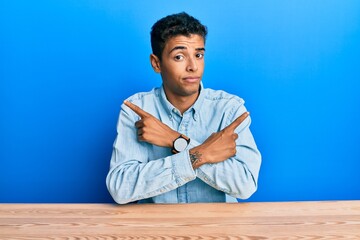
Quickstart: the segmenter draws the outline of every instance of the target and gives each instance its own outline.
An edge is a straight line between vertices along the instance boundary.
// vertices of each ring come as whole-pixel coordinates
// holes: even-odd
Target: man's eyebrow
[[[183,49],[187,49],[187,47],[183,46],[177,46],[173,48],[169,53],[170,53],[176,50]]]
[[[173,48],[169,53],[169,54],[174,51],[177,50],[181,49],[179,50],[187,49],[187,47],[183,46],[177,46]],[[205,51],[205,48],[201,47],[202,48],[197,48],[194,50],[199,51]]]

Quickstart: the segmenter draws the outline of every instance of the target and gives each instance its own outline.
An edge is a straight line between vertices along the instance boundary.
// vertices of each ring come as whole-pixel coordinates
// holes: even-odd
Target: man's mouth
[[[200,77],[192,76],[188,76],[190,77],[184,77],[183,80],[190,83],[198,82],[200,79]]]

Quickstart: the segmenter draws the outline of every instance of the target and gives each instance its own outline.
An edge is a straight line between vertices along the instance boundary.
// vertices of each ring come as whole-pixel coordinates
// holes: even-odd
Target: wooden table
[[[0,204],[0,239],[100,239],[204,239],[325,239],[360,239],[360,201],[330,201],[326,202],[286,202],[246,203],[186,204],[140,204],[126,205],[104,204]]]

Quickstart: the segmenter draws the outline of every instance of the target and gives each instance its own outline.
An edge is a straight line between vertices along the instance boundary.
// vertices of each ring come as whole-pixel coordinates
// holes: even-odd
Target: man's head
[[[191,107],[183,103],[192,104],[197,99],[204,70],[205,38],[208,30],[199,21],[185,13],[181,13],[168,16],[155,23],[152,29],[151,37],[153,52],[150,56],[150,61],[154,71],[161,74],[164,90],[169,101],[181,111]]]
[[[181,35],[189,37],[191,35],[198,35],[202,37],[205,43],[207,32],[207,27],[201,24],[200,21],[191,16],[184,12],[180,13],[167,16],[157,21],[153,26],[151,32],[151,45],[154,56],[155,54],[159,59],[161,61],[164,48],[167,41],[173,37]]]

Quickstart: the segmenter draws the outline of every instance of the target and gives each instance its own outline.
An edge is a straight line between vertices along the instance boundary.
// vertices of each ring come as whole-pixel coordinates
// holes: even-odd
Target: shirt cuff
[[[190,142],[186,149],[188,150],[191,149],[200,145],[200,143],[195,140],[191,139],[190,138]]]
[[[195,179],[196,178],[196,174],[191,164],[190,158],[189,155],[189,150],[185,150],[185,151],[179,153],[172,156],[172,165],[174,173],[178,186],[184,185],[186,183]]]

